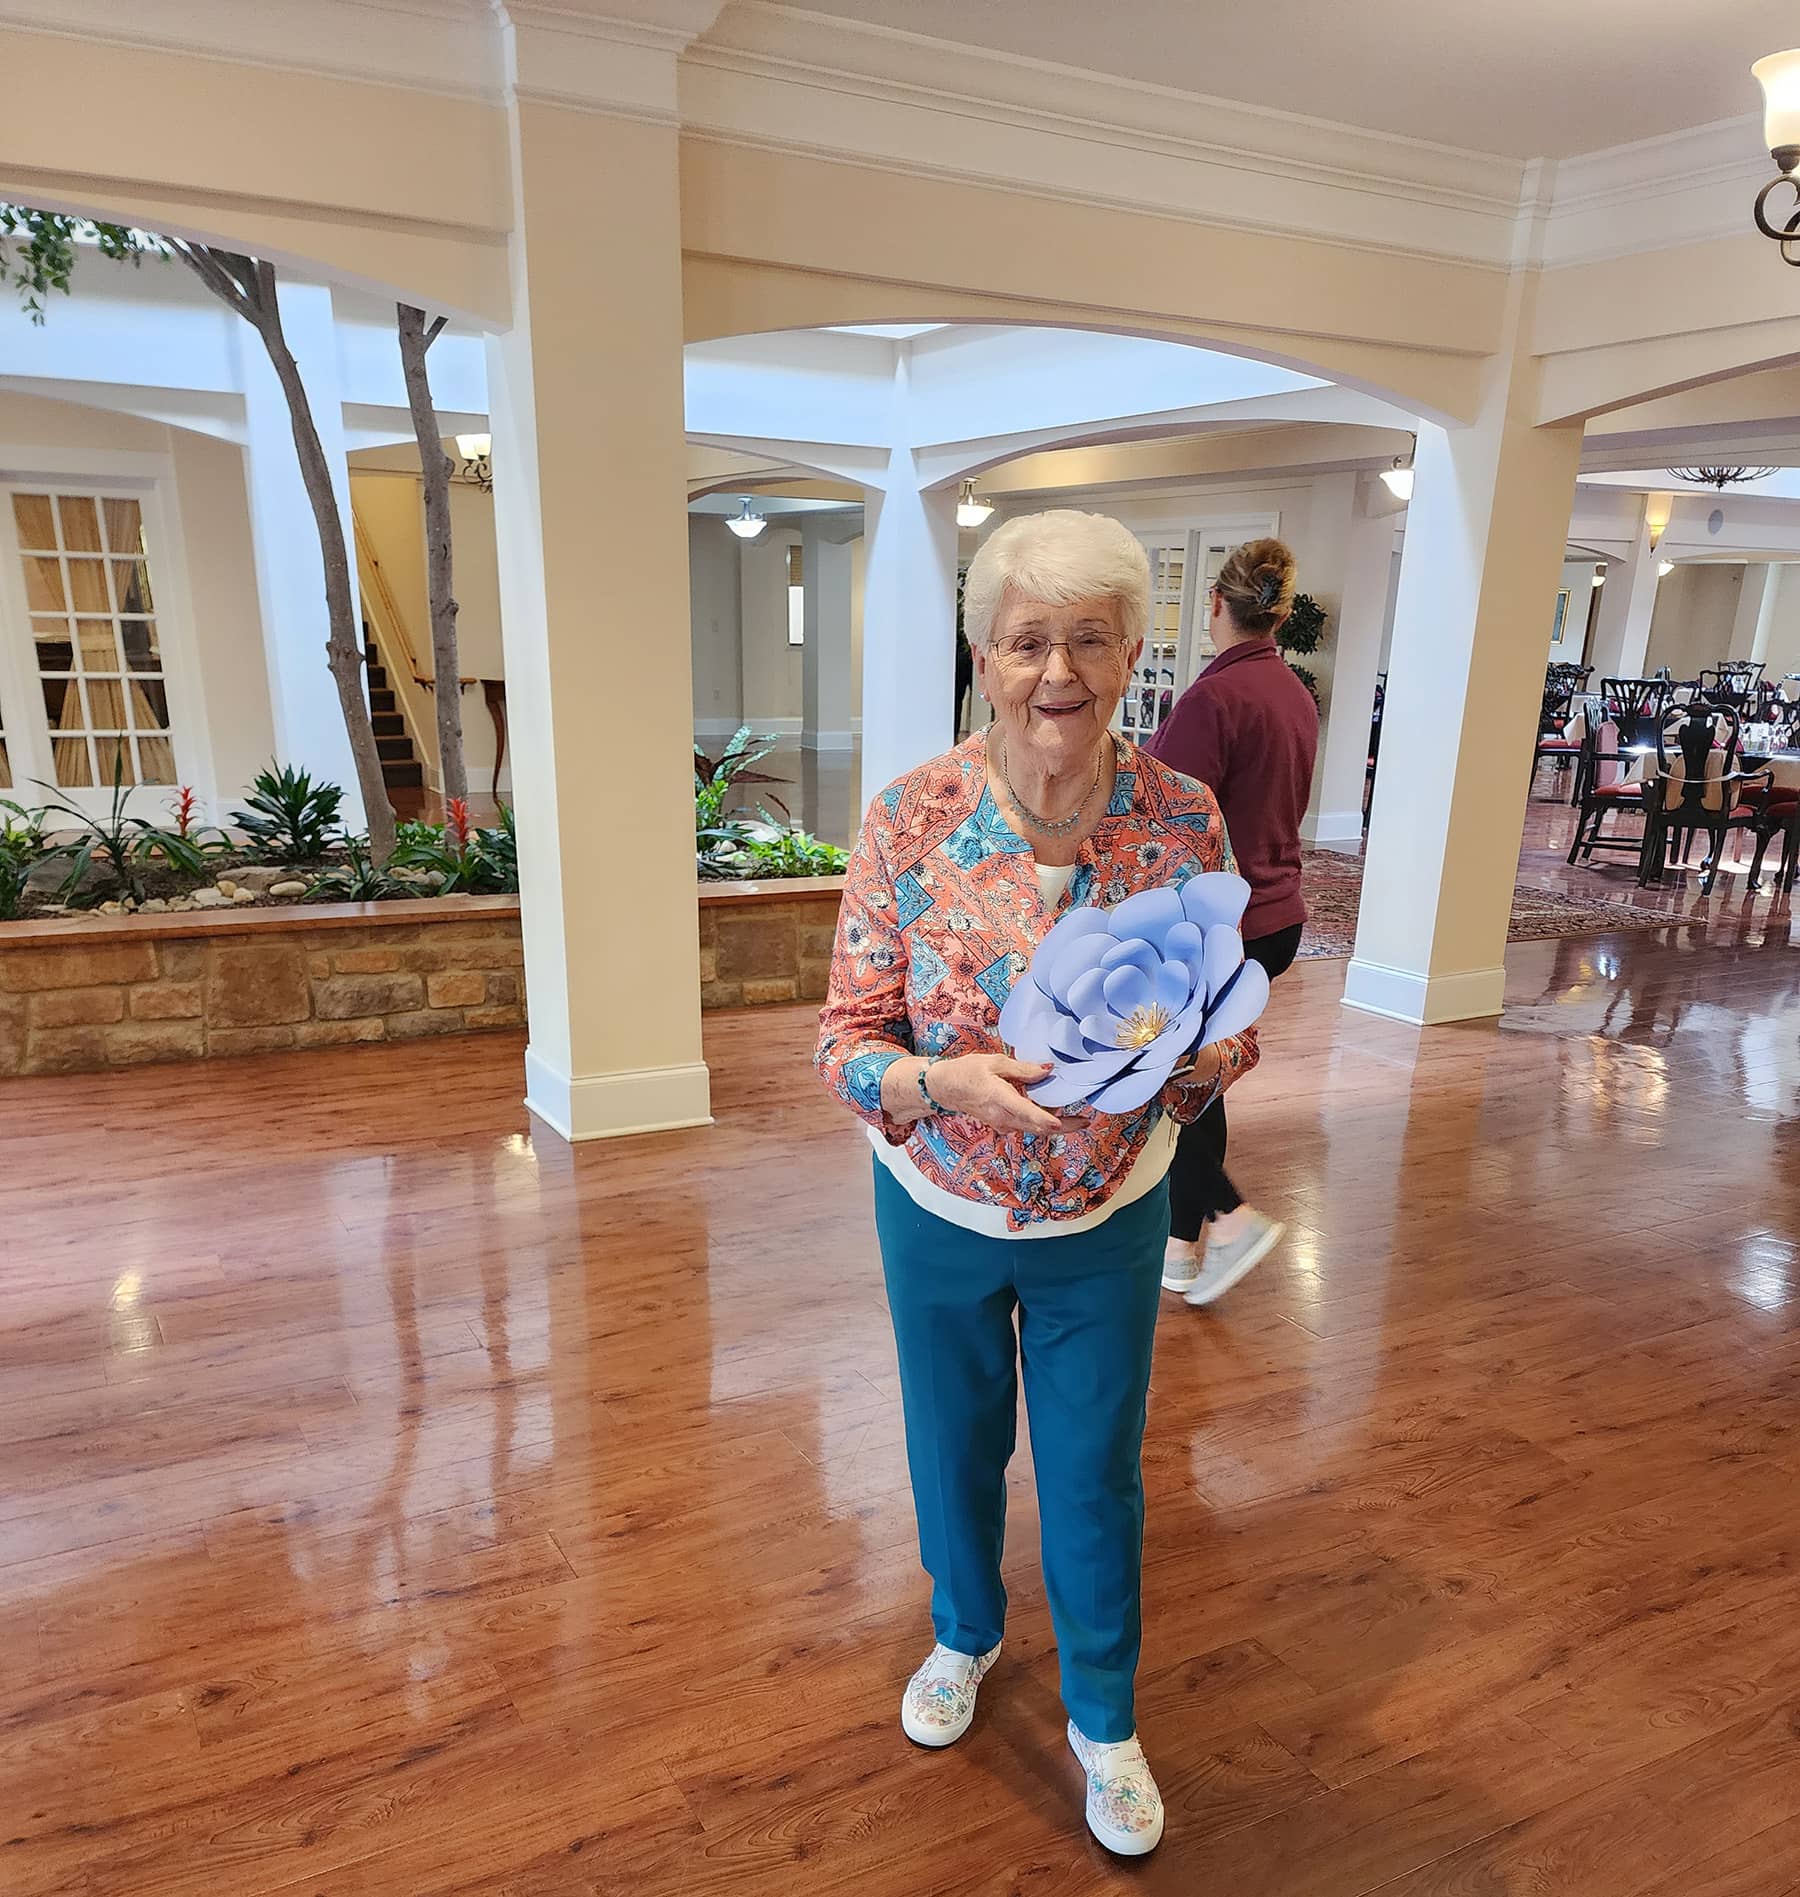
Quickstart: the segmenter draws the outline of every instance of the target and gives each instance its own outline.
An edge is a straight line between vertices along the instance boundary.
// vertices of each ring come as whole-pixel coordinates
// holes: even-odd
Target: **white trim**
[[[525,1053],[526,1107],[551,1130],[572,1143],[712,1124],[709,1071],[703,1063],[578,1077],[566,1076],[532,1046]]]
[[[818,753],[847,753],[853,750],[855,741],[851,731],[826,729],[815,732],[801,732],[800,748],[804,751]]]
[[[1304,840],[1317,846],[1329,847],[1337,844],[1360,842],[1363,834],[1362,812],[1358,810],[1320,811],[1308,815],[1301,823],[1300,834]]]
[[[1430,976],[1354,958],[1348,964],[1342,1000],[1346,1006],[1418,1027],[1501,1015],[1506,971],[1501,966]]]

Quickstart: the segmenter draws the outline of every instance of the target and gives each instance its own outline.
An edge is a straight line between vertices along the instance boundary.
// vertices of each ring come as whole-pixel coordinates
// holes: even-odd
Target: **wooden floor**
[[[1151,1891],[1227,1897],[1780,1897],[1800,1890],[1800,960],[1765,901],[1749,919],[1514,948],[1506,1022],[1416,1032],[1339,1009],[1342,963],[1305,963],[1279,988],[1262,1067],[1232,1100],[1239,1182],[1292,1223],[1287,1246],[1213,1315],[1164,1311],[1151,1412],[1142,1730],[1170,1809],[1163,1851],[1125,1870],[1087,1841],[1057,1702],[1028,1464],[1014,1471],[1008,1643],[967,1741],[946,1755],[911,1749],[895,1721],[902,1682],[929,1644],[870,1211],[867,1144],[812,1083],[804,1009],[711,1019],[718,1126],[709,1132],[570,1150],[536,1137],[518,1105],[520,1044],[510,1036],[5,1085],[0,1102],[0,1889],[9,1897],[546,1897]]]

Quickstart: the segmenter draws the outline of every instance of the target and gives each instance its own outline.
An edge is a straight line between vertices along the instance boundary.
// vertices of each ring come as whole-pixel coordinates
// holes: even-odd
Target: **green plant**
[[[760,818],[743,820],[716,834],[719,840],[697,860],[702,879],[780,878],[837,875],[847,869],[848,853],[837,846],[820,841],[797,826],[777,818],[765,807],[760,807]]]
[[[1318,650],[1325,636],[1327,616],[1323,608],[1309,594],[1298,594],[1287,619],[1276,631],[1276,642],[1292,669],[1318,704],[1319,694],[1316,675],[1308,668],[1294,663],[1292,654],[1309,655]]]
[[[501,805],[498,825],[490,829],[475,828],[470,822],[465,800],[451,799],[448,824],[442,826],[420,823],[405,824],[392,861],[398,867],[436,871],[442,878],[440,892],[513,893],[518,889],[516,833],[512,808]]]
[[[513,807],[501,804],[498,811],[498,823],[492,827],[478,829],[475,833],[475,848],[483,862],[482,878],[476,886],[497,893],[517,893],[519,888],[516,827]]]
[[[372,856],[367,835],[341,838],[343,861],[319,874],[308,887],[307,898],[367,902],[416,897],[420,892],[415,886],[393,875],[388,868],[377,865]]]
[[[0,799],[0,921],[17,917],[28,876],[35,865],[51,853],[52,847],[44,832],[44,811],[31,811],[9,800]]]
[[[739,728],[716,759],[696,747],[694,753],[696,834],[720,829],[725,800],[735,784],[769,784],[787,781],[755,769],[775,748],[778,740],[772,736],[754,736],[747,724]]]
[[[43,857],[68,857],[71,867],[59,890],[59,899],[68,904],[80,894],[90,906],[108,900],[145,900],[141,870],[160,857],[168,866],[198,878],[206,874],[205,858],[218,848],[128,814],[126,808],[133,789],[123,784],[123,745],[115,749],[110,809],[105,817],[95,818],[53,793],[41,816],[53,810],[74,820],[78,830],[74,839],[51,843],[42,853]],[[90,871],[98,871],[98,880],[84,890]],[[56,787],[38,781],[38,787],[54,793]]]
[[[337,827],[343,794],[341,786],[325,781],[314,784],[307,770],[272,766],[259,773],[243,808],[232,812],[231,822],[245,833],[252,852],[267,861],[286,863],[317,861],[323,857]]]

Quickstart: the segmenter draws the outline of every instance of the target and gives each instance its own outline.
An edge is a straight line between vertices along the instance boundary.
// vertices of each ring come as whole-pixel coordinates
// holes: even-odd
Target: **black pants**
[[[1171,1235],[1188,1244],[1198,1239],[1205,1224],[1216,1216],[1235,1210],[1242,1202],[1225,1169],[1228,1131],[1223,1097],[1196,1120],[1181,1129],[1170,1172],[1171,1208]],[[1293,964],[1301,936],[1302,926],[1298,924],[1245,942],[1246,957],[1259,961],[1273,982]]]

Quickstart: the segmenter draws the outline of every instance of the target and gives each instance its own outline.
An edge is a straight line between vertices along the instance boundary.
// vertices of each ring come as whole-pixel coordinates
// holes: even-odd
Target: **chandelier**
[[[1692,466],[1688,467],[1670,467],[1666,470],[1674,479],[1693,484],[1710,486],[1721,491],[1729,486],[1764,479],[1780,471],[1778,467],[1724,466]]]

